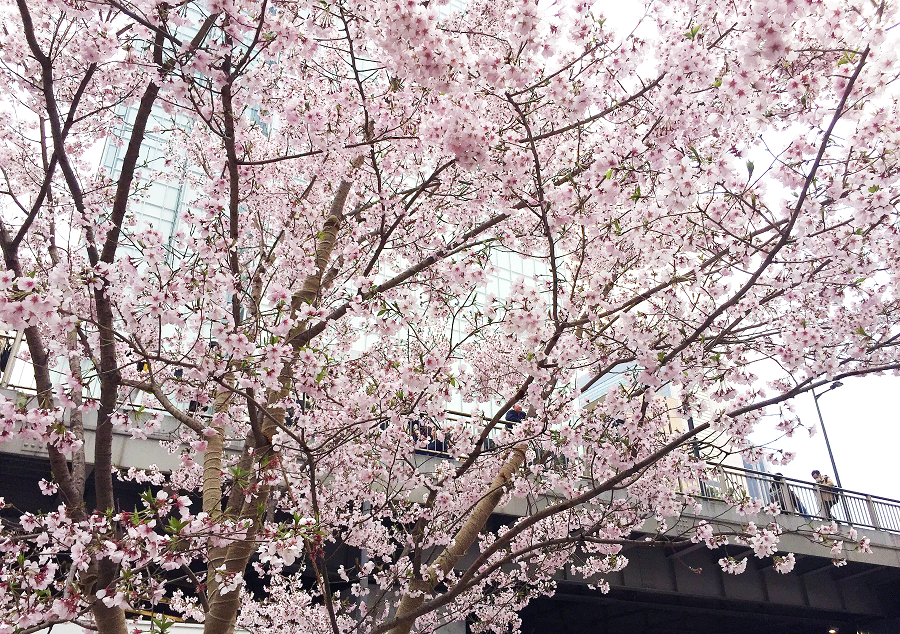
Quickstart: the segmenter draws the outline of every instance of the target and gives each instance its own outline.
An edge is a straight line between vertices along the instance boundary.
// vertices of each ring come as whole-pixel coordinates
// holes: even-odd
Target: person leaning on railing
[[[783,512],[797,513],[810,520],[810,516],[797,495],[783,479],[783,473],[777,473],[772,476],[772,482],[770,486],[770,495],[772,499],[778,503]],[[785,503],[789,500],[790,504]]]
[[[518,423],[524,420],[527,416],[520,404],[516,404],[506,412],[504,419],[506,420],[505,427],[507,431],[512,431],[514,423]],[[484,449],[489,452],[497,447],[496,442],[491,438],[486,438],[484,445]]]
[[[504,418],[511,423],[517,423],[523,421],[527,416],[520,404],[516,404],[513,408],[507,411]],[[512,428],[512,424],[507,424],[506,426],[509,431]]]
[[[838,496],[835,491],[836,483],[828,476],[823,474],[818,470],[814,470],[811,474],[818,485],[819,495],[821,502],[823,515],[828,519],[834,519],[832,515],[831,510],[838,501]]]

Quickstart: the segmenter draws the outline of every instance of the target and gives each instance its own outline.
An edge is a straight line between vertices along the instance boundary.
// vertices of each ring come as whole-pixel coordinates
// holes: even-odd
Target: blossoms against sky
[[[518,627],[517,611],[534,596],[553,592],[553,575],[572,560],[594,587],[609,589],[603,576],[628,564],[620,550],[649,519],[666,528],[701,503],[692,496],[707,467],[691,448],[710,432],[723,433],[733,449],[755,460],[769,452],[746,441],[755,421],[790,398],[841,377],[897,369],[897,56],[895,3],[855,6],[838,1],[666,2],[650,7],[651,39],[611,32],[596,8],[583,3],[471,2],[460,12],[432,3],[369,0],[329,2],[18,2],[2,5],[2,190],[0,322],[25,334],[19,359],[33,368],[33,390],[0,400],[0,440],[29,439],[46,445],[52,469],[45,514],[24,514],[0,539],[0,634],[76,619],[89,621],[103,633],[126,634],[125,610],[151,608],[161,602],[219,634],[236,624],[262,630],[403,633],[469,618],[479,629]],[[738,529],[699,522],[674,538],[715,548],[738,541],[788,574],[795,557],[779,553],[779,508],[728,494],[748,521]],[[172,470],[113,464],[113,431],[164,444],[174,457]],[[867,538],[812,523],[804,530],[841,564],[850,550],[869,550]],[[148,221],[158,184],[183,195],[175,219]],[[115,491],[122,479],[152,486],[136,510],[117,509]],[[337,545],[357,550],[360,563],[330,579],[324,555]],[[627,376],[590,409],[581,394],[612,370],[625,367]],[[512,256],[536,272],[494,287],[501,258]],[[490,514],[515,503],[525,510],[507,526],[488,528]],[[114,170],[98,169],[98,148],[121,150]],[[87,464],[94,465],[96,508],[84,505]],[[261,596],[244,585],[249,565],[268,581]],[[517,403],[530,415],[507,430],[502,416]],[[755,366],[776,363],[784,376],[766,385]],[[670,425],[676,408],[698,421],[690,432]],[[740,574],[747,560],[722,557],[723,571]],[[800,425],[785,407],[783,431]]]

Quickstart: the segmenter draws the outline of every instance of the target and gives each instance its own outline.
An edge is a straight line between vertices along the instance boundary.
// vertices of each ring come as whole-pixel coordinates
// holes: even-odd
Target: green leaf
[[[182,520],[175,517],[170,517],[169,520],[168,525],[164,527],[165,531],[168,532],[177,534],[190,522]]]

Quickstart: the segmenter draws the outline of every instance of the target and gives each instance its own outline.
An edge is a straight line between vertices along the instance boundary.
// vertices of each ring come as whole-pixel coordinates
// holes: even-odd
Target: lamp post
[[[843,385],[840,381],[835,381],[830,387],[817,394],[814,390],[812,393],[820,424],[833,470],[836,482],[839,488],[843,488],[841,482],[825,427],[820,408],[819,409],[818,398],[826,393]]]
[[[824,424],[823,418],[819,407],[818,400],[824,394],[843,385],[839,380],[830,385],[827,389],[817,394],[813,389],[812,393],[820,424],[835,477],[836,482],[838,489],[843,489],[842,485],[830,444]],[[845,513],[846,521],[852,525],[848,507],[842,494],[840,500]]]

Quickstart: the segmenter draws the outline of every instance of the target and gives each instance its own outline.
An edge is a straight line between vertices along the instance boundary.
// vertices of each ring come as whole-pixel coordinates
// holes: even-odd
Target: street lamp
[[[827,449],[834,473],[837,485],[839,488],[843,488],[841,482],[825,427],[820,408],[819,409],[818,398],[826,393],[843,385],[840,381],[836,381],[829,387],[818,394],[813,390],[812,392],[822,431],[826,444]]]
[[[827,388],[818,394],[813,390],[812,392],[822,431],[834,473],[838,489],[843,489],[830,444],[824,424],[820,408],[819,409],[818,398],[824,394],[843,385],[840,381],[836,381]],[[846,521],[852,525],[849,509],[844,496],[840,495],[841,506],[844,510]]]

